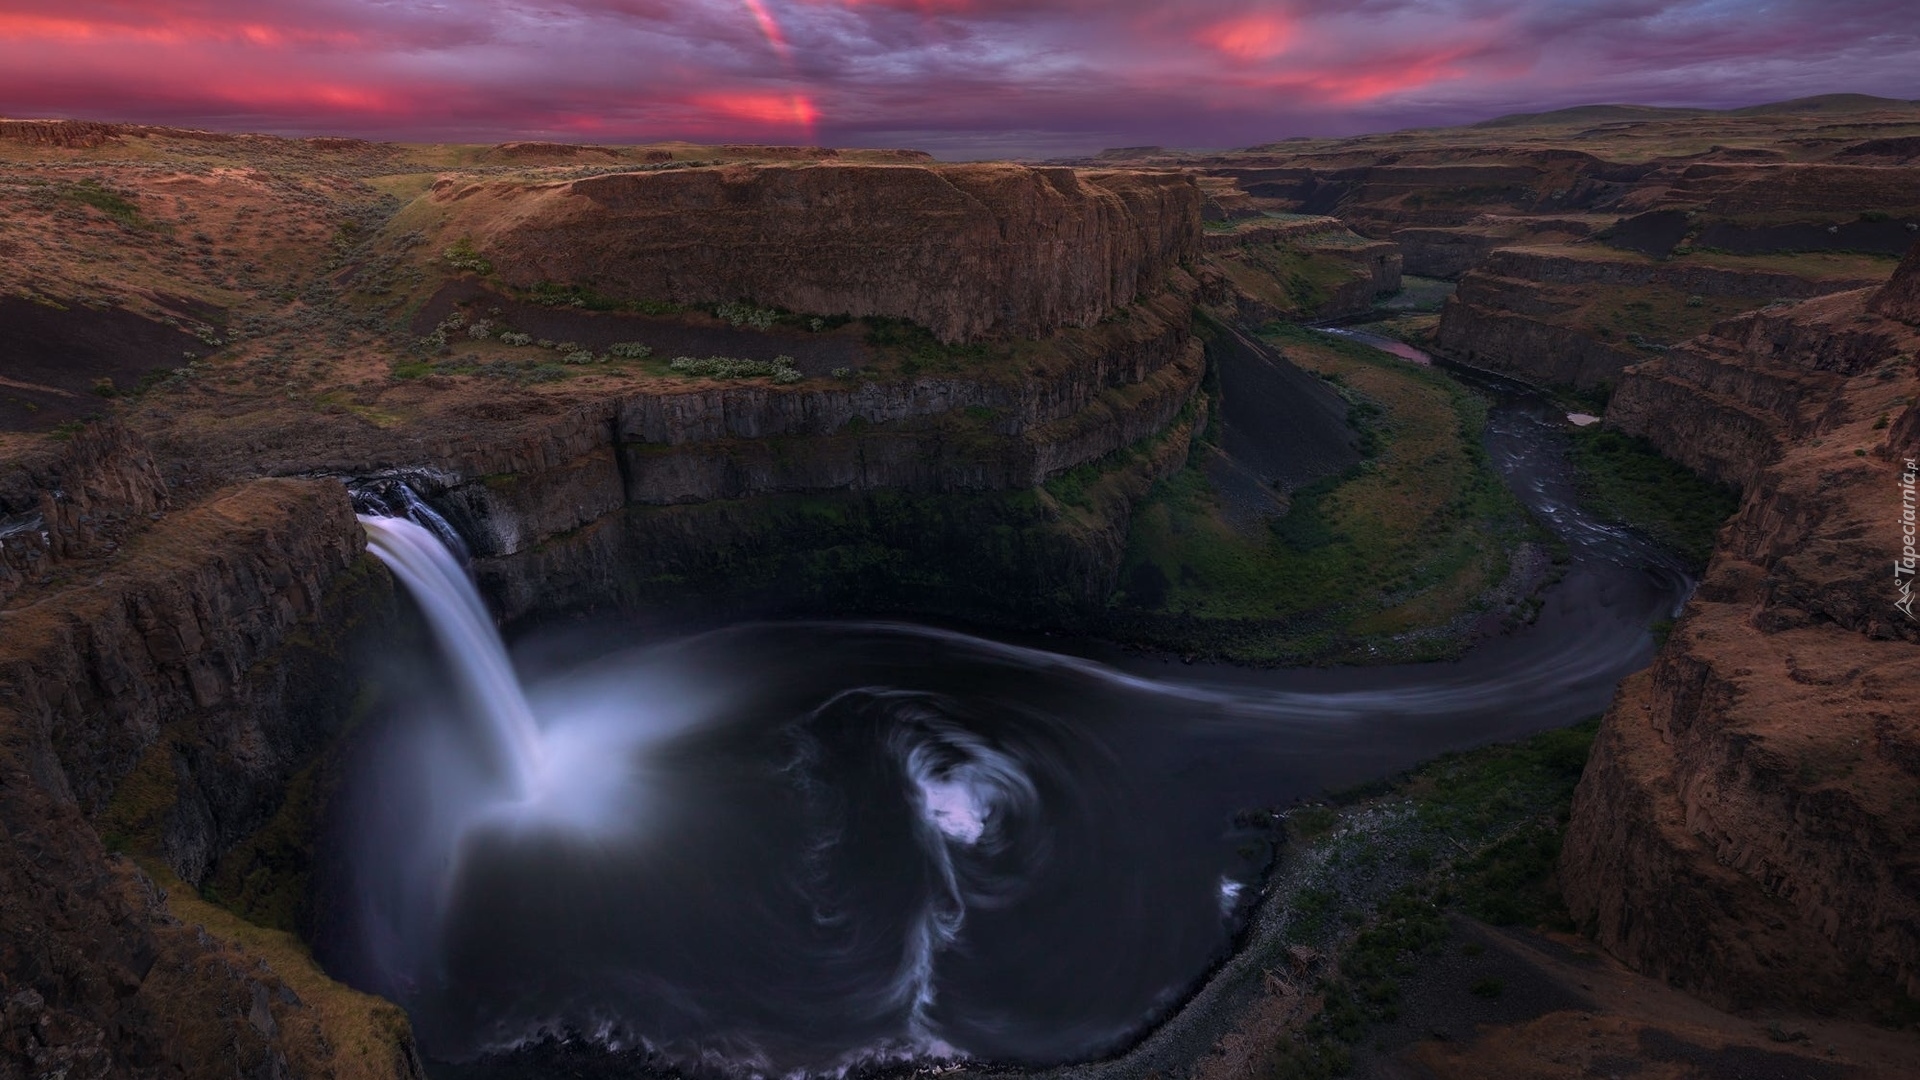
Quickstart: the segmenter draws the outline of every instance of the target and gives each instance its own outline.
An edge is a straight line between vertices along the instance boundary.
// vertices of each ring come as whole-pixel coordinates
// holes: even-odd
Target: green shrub
[[[125,225],[142,228],[146,223],[137,207],[127,196],[107,188],[93,180],[83,180],[66,188],[63,194],[68,199],[97,209]]]
[[[1700,567],[1707,565],[1719,527],[1738,509],[1739,497],[1735,489],[1706,480],[1665,457],[1647,440],[1597,425],[1573,431],[1571,449],[1582,500],[1603,519],[1635,527]]]
[[[618,342],[609,347],[610,355],[624,359],[645,359],[651,355],[652,349],[647,345],[636,342]]]
[[[508,332],[500,334],[498,340],[504,344],[517,347],[531,345],[534,339],[528,334],[517,332]]]
[[[494,268],[490,262],[478,254],[473,247],[471,239],[464,237],[443,251],[443,260],[454,269],[475,273],[484,276],[492,273]]]
[[[715,306],[714,314],[737,328],[745,327],[761,331],[765,331],[771,329],[779,314],[771,309],[759,308],[742,302],[727,302]]]
[[[794,383],[802,380],[805,376],[795,368],[793,359],[788,356],[780,356],[768,361],[719,356],[697,358],[681,356],[669,361],[669,370],[677,374],[722,379],[769,377],[777,383]]]
[[[562,363],[576,365],[589,364],[595,362],[595,355],[589,350],[575,350],[563,354],[561,358]]]

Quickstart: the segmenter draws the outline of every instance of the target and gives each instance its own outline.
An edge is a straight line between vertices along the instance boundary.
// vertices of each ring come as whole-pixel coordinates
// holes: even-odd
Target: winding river
[[[1572,559],[1532,625],[1482,643],[1460,662],[1349,669],[1255,670],[1043,649],[913,625],[865,622],[759,623],[608,651],[529,680],[522,705],[511,667],[474,609],[456,560],[426,532],[399,521],[369,522],[376,546],[429,611],[443,653],[464,657],[390,704],[352,763],[323,861],[321,958],[337,976],[404,1004],[429,1058],[466,1061],[560,1032],[679,1071],[761,1075],[836,1074],[875,1064],[959,1058],[1032,1065],[1092,1059],[1126,1046],[1175,1008],[1228,950],[1273,851],[1269,835],[1244,813],[1390,773],[1444,752],[1570,723],[1603,710],[1617,681],[1651,657],[1650,623],[1676,612],[1692,584],[1679,563],[1638,537],[1587,518],[1574,502],[1560,414],[1520,387],[1470,377],[1492,399],[1486,446],[1512,490],[1568,544]]]

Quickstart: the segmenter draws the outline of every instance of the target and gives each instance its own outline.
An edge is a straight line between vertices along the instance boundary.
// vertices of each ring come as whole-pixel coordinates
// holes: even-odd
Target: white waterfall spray
[[[361,516],[359,520],[369,536],[369,550],[393,572],[424,612],[429,627],[454,676],[459,691],[476,717],[483,721],[498,763],[520,797],[531,793],[543,755],[540,730],[501,639],[476,588],[446,545],[431,531],[405,518]]]

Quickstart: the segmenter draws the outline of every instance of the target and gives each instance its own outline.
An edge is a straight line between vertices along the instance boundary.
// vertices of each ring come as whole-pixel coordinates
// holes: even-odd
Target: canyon
[[[1074,630],[1119,590],[1135,512],[1219,422],[1217,324],[1380,317],[1438,355],[1574,395],[1678,464],[1741,493],[1701,584],[1649,669],[1620,685],[1576,794],[1557,876],[1569,910],[1598,945],[1633,969],[1728,1009],[1783,1007],[1887,1019],[1920,998],[1914,787],[1920,780],[1920,629],[1894,609],[1902,473],[1920,449],[1919,167],[1879,144],[1920,117],[1782,113],[1765,119],[1565,126],[1547,122],[1258,147],[1219,156],[1128,152],[1062,165],[941,165],[904,153],[736,146],[422,148],[81,123],[0,122],[10,175],[0,187],[0,318],[19,328],[0,351],[0,768],[0,1057],[26,1075],[423,1075],[404,1012],[322,975],[301,942],[312,818],[364,708],[357,651],[416,631],[390,579],[368,555],[349,492],[405,484],[445,516],[471,548],[474,577],[503,626],[532,629],[590,612],[699,613],[703,619],[856,611]],[[1420,278],[1454,282],[1437,310],[1395,315],[1375,306]],[[687,374],[681,357],[765,365],[743,379]]]

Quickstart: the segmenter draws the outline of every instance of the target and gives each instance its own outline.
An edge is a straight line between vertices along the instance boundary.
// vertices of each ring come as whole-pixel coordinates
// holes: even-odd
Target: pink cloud
[[[69,115],[288,132],[483,140],[592,133],[594,138],[816,139],[843,144],[921,145],[950,154],[1078,152],[1121,143],[1238,146],[1282,137],[1447,122],[1590,101],[1723,105],[1841,90],[1909,97],[1920,35],[1901,0],[1782,0],[1761,9],[1714,0],[1606,0],[1550,5],[1500,0],[698,0],[467,0],[437,5],[398,5],[371,0],[12,0],[0,15],[0,114]]]

